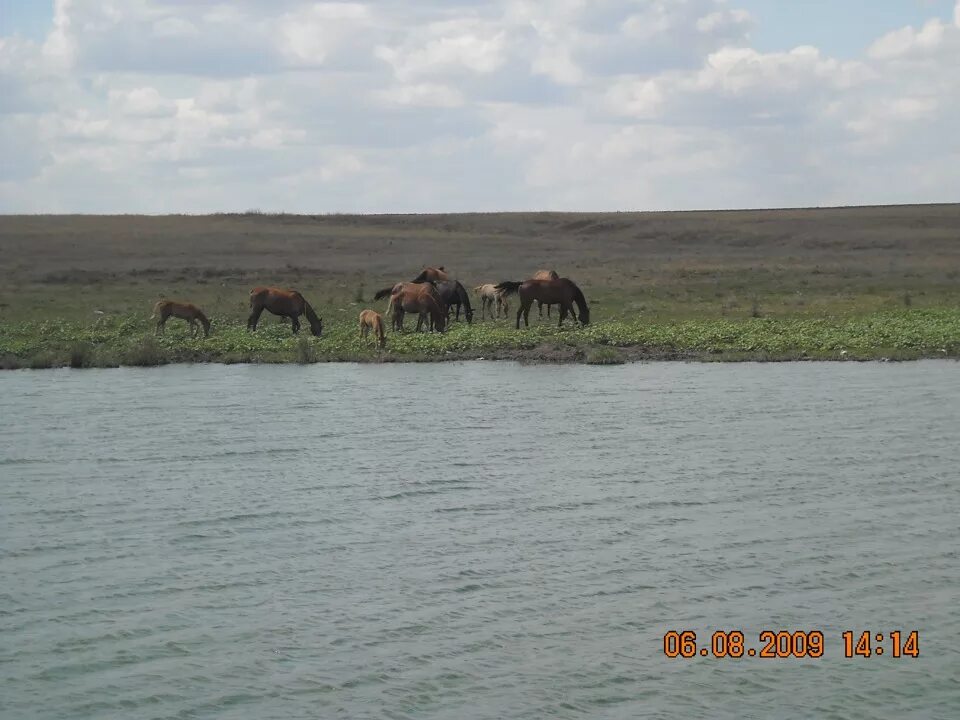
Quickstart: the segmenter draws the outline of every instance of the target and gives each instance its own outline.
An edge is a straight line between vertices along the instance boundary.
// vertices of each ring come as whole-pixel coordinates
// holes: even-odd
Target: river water
[[[639,364],[615,367],[537,366],[478,362],[416,365],[176,366],[154,369],[23,371],[0,373],[0,715],[6,718],[521,718],[960,717],[960,366],[950,361],[894,364]],[[748,648],[760,649],[764,629],[825,633],[821,658],[699,657],[717,630],[743,630]],[[844,658],[843,631],[918,632],[919,658],[882,656]],[[672,659],[663,654],[665,632],[695,630],[699,655]]]

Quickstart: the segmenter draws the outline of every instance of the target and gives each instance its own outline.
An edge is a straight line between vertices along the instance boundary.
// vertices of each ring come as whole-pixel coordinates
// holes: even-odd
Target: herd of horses
[[[444,332],[452,317],[459,322],[461,310],[467,323],[473,323],[473,311],[469,295],[463,285],[441,267],[426,267],[412,281],[396,283],[377,292],[374,299],[388,299],[386,315],[391,318],[393,331],[404,331],[404,316],[409,313],[418,315],[417,332],[426,327],[431,331]],[[530,309],[535,301],[541,318],[546,305],[548,319],[553,305],[559,306],[558,327],[569,317],[584,325],[589,324],[589,308],[582,292],[572,280],[560,277],[554,270],[540,270],[526,280],[483,284],[472,289],[481,302],[481,319],[508,317],[510,298],[516,294],[519,302],[516,318],[516,329],[520,328],[521,317],[528,328]],[[323,320],[298,291],[273,287],[255,287],[249,294],[250,313],[247,323],[248,330],[255,331],[264,310],[279,317],[290,319],[293,333],[297,334],[301,327],[300,316],[305,317],[314,336],[322,336]],[[205,337],[210,335],[211,322],[198,306],[190,303],[162,300],[155,304],[152,318],[157,320],[156,333],[162,333],[169,317],[185,319],[190,324],[192,335],[197,335],[202,327]],[[364,309],[359,316],[360,337],[365,339],[372,331],[381,350],[386,344],[384,316],[374,310]]]

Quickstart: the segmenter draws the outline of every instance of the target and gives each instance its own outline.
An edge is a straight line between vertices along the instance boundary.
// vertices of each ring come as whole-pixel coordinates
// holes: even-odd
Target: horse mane
[[[311,326],[311,330],[314,335],[318,337],[322,334],[322,318],[319,317],[312,307],[300,293],[295,291],[295,295],[299,297],[302,301],[304,306],[304,312]]]
[[[374,296],[374,300],[381,300],[385,298],[391,296],[394,285],[384,288],[376,292]]]
[[[584,295],[577,285],[571,280],[565,279],[571,288],[573,298],[577,305],[579,310],[579,317],[582,324],[585,325],[589,323],[589,309]]]
[[[454,286],[460,300],[461,304],[465,306],[465,310],[471,317],[473,313],[471,305],[470,306],[469,294],[464,286],[458,281],[454,281],[455,285]]]

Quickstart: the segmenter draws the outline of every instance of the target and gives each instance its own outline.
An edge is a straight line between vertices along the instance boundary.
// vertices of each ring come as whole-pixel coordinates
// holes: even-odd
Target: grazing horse
[[[160,300],[155,305],[150,319],[158,318],[155,334],[160,334],[164,332],[166,323],[170,316],[180,318],[188,321],[191,328],[191,336],[198,335],[199,329],[198,322],[202,324],[205,338],[209,336],[210,328],[210,322],[206,316],[196,305],[166,300]]]
[[[425,267],[422,272],[411,281],[413,283],[425,283],[429,282],[436,283],[448,281],[449,277],[443,266],[437,268],[431,267]],[[393,291],[396,285],[378,290],[374,296],[375,301],[386,298],[393,294]]]
[[[572,315],[576,322],[577,316],[573,311],[573,303],[577,304],[579,311],[579,320],[584,325],[589,324],[589,309],[582,291],[570,280],[566,278],[551,280],[528,280],[520,284],[518,291],[520,303],[516,318],[516,326],[519,330],[521,315],[527,327],[530,307],[535,300],[547,304],[560,304],[560,310],[558,326],[561,326],[568,313]]]
[[[560,278],[557,272],[553,270],[538,270],[532,275],[530,279],[539,280],[555,280]],[[538,301],[538,314],[540,319],[542,319],[544,303]],[[552,305],[546,304],[548,317],[549,319]]]
[[[459,320],[461,306],[464,307],[465,318],[468,324],[472,324],[473,312],[470,303],[468,293],[460,282],[455,280],[451,280],[436,284],[437,290],[447,310],[448,323],[450,313],[454,306],[456,306],[456,320]]]
[[[487,311],[489,311],[491,319],[494,319],[494,305],[496,308],[496,318],[500,317],[502,312],[504,317],[507,317],[509,306],[505,295],[493,284],[488,283],[483,285],[478,286],[473,289],[474,293],[478,295],[481,300],[482,306],[482,310],[481,319],[485,318]]]
[[[248,329],[255,332],[261,313],[265,310],[275,315],[291,318],[293,334],[297,334],[301,326],[299,319],[300,315],[305,314],[310,325],[312,334],[317,337],[321,336],[323,327],[322,320],[298,291],[273,287],[255,287],[250,293],[250,303],[251,311],[248,321]]]
[[[386,343],[383,318],[380,314],[370,309],[362,310],[359,316],[360,334],[361,339],[367,337],[371,329],[374,330],[378,343],[378,347],[382,350]]]
[[[403,317],[406,312],[418,313],[417,331],[421,331],[424,321],[429,318],[429,328],[440,332],[444,331],[446,318],[446,308],[442,305],[435,287],[429,283],[422,284],[404,283],[396,292],[391,295],[387,312],[393,314],[394,322],[394,329],[403,330]]]

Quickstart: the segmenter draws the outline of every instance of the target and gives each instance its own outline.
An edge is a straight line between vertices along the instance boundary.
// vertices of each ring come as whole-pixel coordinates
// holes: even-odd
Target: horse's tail
[[[301,299],[303,300],[304,312],[311,326],[312,331],[315,336],[320,336],[322,332],[322,319],[317,314],[312,307],[301,295]]]
[[[523,283],[523,281],[504,281],[494,286],[498,293],[504,296],[508,296],[512,294],[516,294]]]
[[[393,316],[395,312],[395,304],[397,299],[400,295],[391,295],[386,310],[386,316]]]
[[[376,292],[374,296],[374,300],[380,300],[387,297],[391,295],[394,286],[389,286],[391,287],[384,288]]]
[[[574,300],[578,306],[580,322],[584,325],[589,324],[589,309],[584,295],[580,289],[571,281],[570,283]]]

